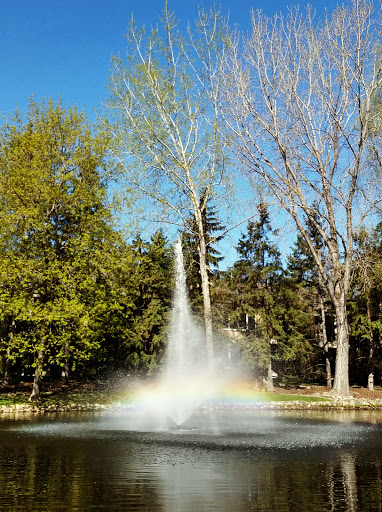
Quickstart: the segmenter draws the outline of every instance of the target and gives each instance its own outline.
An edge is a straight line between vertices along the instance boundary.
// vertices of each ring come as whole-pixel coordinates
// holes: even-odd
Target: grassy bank
[[[46,383],[42,393],[40,403],[29,403],[30,384],[20,384],[14,387],[0,388],[0,414],[14,411],[47,412],[60,412],[76,410],[95,410],[113,407],[126,407],[136,399],[133,389],[126,384],[116,383],[110,384],[72,382],[70,386],[64,386],[60,383]],[[208,404],[212,407],[237,407],[269,409],[321,409],[325,408],[368,409],[382,409],[382,390],[367,394],[358,390],[351,396],[346,398],[332,397],[325,388],[292,389],[287,392],[280,388],[276,388],[275,392],[259,391],[246,383],[244,385],[224,390]]]

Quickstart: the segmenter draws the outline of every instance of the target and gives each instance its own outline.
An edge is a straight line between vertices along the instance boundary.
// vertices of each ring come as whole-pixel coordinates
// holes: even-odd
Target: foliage
[[[252,33],[242,41],[230,39],[228,26],[218,11],[201,9],[195,26],[182,35],[175,17],[165,8],[159,26],[148,32],[131,24],[127,39],[127,58],[114,58],[110,82],[110,119],[96,132],[84,113],[59,103],[31,101],[24,116],[19,111],[0,128],[0,375],[4,382],[34,375],[37,382],[45,372],[94,378],[117,371],[145,374],[155,372],[163,357],[173,281],[171,246],[161,230],[147,241],[139,235],[125,237],[115,228],[110,199],[113,177],[128,177],[119,193],[133,192],[134,206],[147,217],[181,226],[188,285],[194,313],[204,313],[207,337],[212,333],[212,324],[238,334],[233,342],[257,375],[264,375],[271,361],[281,380],[322,380],[324,363],[331,360],[337,346],[338,392],[348,393],[347,354],[350,345],[350,381],[362,384],[381,377],[382,289],[382,224],[369,229],[359,227],[382,198],[369,192],[378,182],[381,166],[381,62],[379,41],[374,41],[372,3],[363,1],[339,7],[331,16],[313,21],[311,9],[301,16],[297,10],[271,20],[260,13],[252,15]],[[237,244],[238,259],[229,270],[218,271],[221,256],[215,245],[225,228],[220,223],[231,188],[227,157],[235,155],[253,177],[260,177],[295,223],[299,233],[284,268],[266,203],[260,201],[257,221],[251,221]]]
[[[382,366],[379,360],[382,325],[381,307],[382,299],[382,248],[381,241],[382,225],[380,222],[375,228],[369,231],[364,228],[360,230],[356,239],[356,246],[351,294],[348,303],[348,307],[351,330],[351,336],[352,350],[350,362],[350,367],[357,376],[357,383],[363,383],[373,387],[375,369],[381,374]]]
[[[62,366],[67,358],[74,355],[72,362],[87,358],[98,346],[91,334],[88,311],[83,304],[83,285],[91,279],[91,269],[99,258],[110,227],[110,217],[106,210],[106,194],[103,175],[105,169],[107,139],[101,135],[93,135],[85,115],[74,109],[65,110],[60,101],[56,106],[51,102],[38,104],[31,99],[25,120],[17,111],[13,120],[2,128],[0,143],[1,186],[0,205],[1,217],[7,220],[1,225],[0,248],[2,254],[1,273],[1,300],[4,304],[2,319],[8,326],[8,332],[3,332],[9,343],[8,358],[24,357],[24,363],[33,364],[41,374],[40,359]],[[41,359],[32,357],[39,352]]]
[[[207,242],[203,224],[203,213],[210,197],[226,197],[228,175],[226,171],[227,149],[222,131],[224,124],[220,109],[220,89],[222,81],[222,63],[228,41],[228,28],[218,11],[201,9],[193,31],[189,25],[186,35],[181,34],[174,14],[169,11],[166,3],[159,24],[148,33],[144,27],[138,30],[133,20],[126,38],[127,44],[126,59],[119,57],[114,59],[110,82],[111,95],[109,100],[110,116],[107,128],[117,142],[116,157],[125,169],[129,185],[144,202],[144,217],[174,224],[195,233],[199,256],[199,266],[208,359],[212,365],[213,339],[210,288],[206,257]]]
[[[241,237],[237,248],[239,259],[228,272],[221,273],[217,286],[217,293],[221,320],[226,319],[227,332],[235,335],[235,343],[239,345],[243,357],[257,377],[264,375],[268,370],[270,359],[281,380],[285,380],[288,375],[294,375],[304,380],[309,380],[311,374],[312,358],[312,347],[308,329],[312,320],[307,297],[302,293],[299,285],[285,273],[275,241],[277,234],[272,228],[267,205],[262,201],[258,206],[258,221],[249,221],[245,235]]]
[[[346,305],[350,289],[355,231],[368,217],[372,209],[380,206],[381,196],[369,185],[368,168],[368,149],[377,125],[374,99],[382,84],[382,61],[380,57],[379,18],[375,15],[373,1],[361,0],[342,5],[329,14],[316,18],[310,6],[303,15],[298,9],[290,9],[285,17],[278,14],[270,18],[259,11],[251,16],[251,35],[235,39],[226,91],[227,116],[233,135],[233,150],[255,182],[267,187],[307,242],[322,284],[334,307],[337,321],[336,344],[336,372],[332,389],[339,395],[349,395],[349,328]],[[324,260],[306,229],[304,217],[314,224],[322,239],[328,258]],[[380,151],[381,147],[374,143],[373,150]],[[373,156],[382,161],[379,154]]]
[[[158,231],[148,243],[139,237],[129,245],[113,226],[112,212],[107,200],[107,181],[112,171],[107,156],[109,139],[102,133],[93,133],[86,116],[73,108],[66,109],[60,104],[31,102],[24,119],[17,111],[13,120],[5,124],[1,131],[0,148],[0,217],[5,221],[0,224],[0,349],[3,381],[34,373],[37,396],[43,375],[47,373],[57,377],[63,372],[68,380],[70,372],[91,377],[119,369],[149,372],[155,368],[162,355],[165,339],[165,328],[171,293],[171,251],[162,233]]]
[[[265,204],[261,203],[258,207],[259,217],[259,222],[249,221],[247,231],[240,240],[237,248],[240,258],[234,265],[226,278],[231,293],[229,298],[230,302],[229,327],[238,328],[243,334],[240,343],[244,357],[256,373],[262,373],[268,365],[270,356],[270,340],[280,334],[281,326],[275,311],[277,309],[276,290],[281,267],[278,251],[268,238],[271,230],[268,212]]]
[[[161,231],[157,231],[149,242],[145,243],[138,236],[133,242],[132,247],[134,255],[134,271],[133,278],[136,284],[136,290],[134,314],[131,337],[127,341],[129,348],[127,359],[128,366],[136,368],[142,368],[150,372],[155,369],[163,354],[172,287],[172,254]]]
[[[183,231],[182,236],[182,244],[184,256],[184,262],[187,279],[187,285],[192,308],[195,313],[202,314],[203,310],[203,300],[201,290],[200,263],[197,238],[198,238],[196,221],[192,218],[188,223],[190,231]],[[203,195],[201,201],[203,229],[206,241],[206,260],[211,288],[211,294],[214,295],[214,287],[215,277],[219,264],[223,259],[220,252],[215,246],[217,242],[221,241],[224,235],[218,235],[224,228],[219,221],[217,211],[210,198],[205,204]]]

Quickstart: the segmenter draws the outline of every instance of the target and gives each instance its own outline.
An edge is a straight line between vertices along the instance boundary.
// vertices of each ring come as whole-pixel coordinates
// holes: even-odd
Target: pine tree
[[[188,289],[191,306],[194,312],[201,316],[203,313],[203,299],[201,291],[201,281],[199,267],[200,269],[197,237],[198,237],[195,220],[191,218],[188,224],[188,231],[182,232],[182,244],[184,256],[184,261],[186,273],[186,282]],[[218,234],[225,229],[220,223],[218,217],[217,212],[210,198],[202,211],[203,228],[206,240],[206,260],[211,287],[212,305],[214,310],[213,297],[213,286],[212,282],[217,271],[220,262],[224,259],[219,251],[214,244],[222,240],[223,236]],[[205,201],[204,194],[200,200],[202,205]]]
[[[300,289],[300,294],[304,296],[307,304],[314,317],[312,324],[306,335],[313,341],[315,366],[319,365],[321,356],[324,356],[325,362],[326,385],[330,388],[332,384],[332,377],[330,355],[330,348],[335,344],[334,335],[334,323],[332,307],[325,290],[321,283],[321,279],[315,262],[306,241],[302,235],[298,233],[296,244],[292,252],[288,257],[287,270],[290,280],[290,285]],[[319,233],[315,225],[309,218],[305,218],[306,230],[316,250],[321,256],[323,262],[326,256],[323,243]],[[318,206],[314,207],[318,210]],[[320,219],[316,219],[318,223]]]
[[[171,251],[162,232],[158,230],[151,238],[150,242],[144,242],[139,236],[132,242],[132,249],[135,256],[134,273],[134,280],[136,284],[136,290],[134,319],[132,325],[131,338],[124,341],[126,357],[125,364],[134,369],[151,372],[155,369],[163,354],[165,344],[167,319],[169,314],[172,289],[172,268],[173,264]]]
[[[295,280],[285,273],[275,239],[278,232],[272,229],[269,213],[266,204],[262,202],[258,206],[258,221],[248,222],[247,231],[240,240],[237,248],[239,259],[230,270],[222,276],[221,296],[220,303],[229,316],[229,327],[238,330],[241,335],[241,349],[244,357],[257,375],[265,376],[268,372],[267,385],[271,386],[271,374],[273,369],[277,370],[282,380],[287,381],[293,379],[304,380],[312,378],[312,349],[308,329],[312,322],[312,316],[307,299],[301,291]]]
[[[259,220],[256,222],[250,221],[247,226],[247,231],[240,240],[237,249],[240,257],[231,270],[231,311],[230,326],[245,332],[245,337],[242,346],[245,357],[255,371],[263,373],[269,365],[270,357],[270,341],[282,338],[284,334],[281,318],[284,304],[278,300],[283,271],[280,257],[280,253],[270,238],[278,233],[272,230],[267,205],[262,201],[258,206]]]
[[[356,241],[356,253],[353,276],[352,292],[348,305],[351,330],[351,344],[352,348],[350,360],[350,365],[355,382],[366,382],[369,390],[374,390],[375,368],[381,370],[381,363],[378,368],[378,357],[380,350],[380,342],[382,330],[382,317],[381,313],[382,293],[382,222],[369,232],[365,228],[359,232]]]

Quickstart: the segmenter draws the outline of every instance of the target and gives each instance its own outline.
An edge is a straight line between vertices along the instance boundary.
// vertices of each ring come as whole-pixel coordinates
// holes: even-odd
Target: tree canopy
[[[3,382],[33,377],[32,399],[38,400],[42,379],[51,376],[69,381],[73,374],[90,378],[119,371],[153,375],[160,367],[166,347],[166,332],[173,287],[172,239],[181,232],[189,293],[194,313],[204,318],[207,353],[212,360],[214,340],[225,340],[227,352],[238,351],[260,381],[273,368],[281,383],[300,380],[325,382],[339,395],[349,394],[349,382],[372,386],[381,376],[381,193],[381,101],[382,69],[379,14],[370,0],[353,0],[319,17],[310,9],[289,8],[288,14],[271,17],[252,11],[250,33],[231,29],[219,10],[200,10],[196,23],[183,29],[166,5],[158,25],[150,31],[131,23],[126,39],[126,54],[113,58],[106,118],[93,125],[82,111],[51,100],[31,101],[25,114],[18,111],[0,126],[0,375]],[[236,241],[227,241],[225,224],[231,210],[251,192],[252,204],[241,220],[248,224]],[[295,232],[281,245],[270,207],[271,201],[294,222]],[[116,191],[130,207],[117,219],[113,195]],[[225,265],[224,251],[236,245],[236,260]],[[155,221],[151,236],[144,237],[141,221]],[[254,186],[249,190],[241,188],[243,176]],[[122,229],[136,221],[137,229]],[[236,180],[239,190],[235,199],[233,192]]]

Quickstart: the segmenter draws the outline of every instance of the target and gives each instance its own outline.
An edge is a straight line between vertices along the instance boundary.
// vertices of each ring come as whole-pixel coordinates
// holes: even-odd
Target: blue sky
[[[64,104],[84,109],[91,119],[107,96],[107,85],[112,55],[124,51],[125,45],[124,39],[133,13],[138,25],[153,26],[163,10],[165,0],[0,0],[0,59],[2,74],[0,84],[0,115],[13,114],[16,106],[23,112],[31,95],[37,100],[51,97],[56,101],[60,96]],[[285,13],[288,5],[297,5],[279,0],[256,1],[252,0],[216,0],[215,5],[220,6],[223,14],[230,14],[230,20],[244,30],[249,30],[249,13],[251,9],[262,9],[269,17],[280,11]],[[180,1],[168,0],[169,9],[173,10],[182,23],[195,19],[200,2],[196,0]],[[225,239],[228,247],[226,264],[232,264],[237,254],[233,248],[245,229],[244,225],[232,232],[232,238]],[[338,4],[334,1],[312,0],[311,3],[319,16],[327,6],[330,11]],[[213,0],[204,0],[203,5],[206,9],[214,4]],[[309,2],[303,1],[301,7]]]
[[[133,12],[138,24],[149,26],[155,24],[164,6],[164,0],[0,0],[0,59],[2,74],[0,85],[0,114],[14,113],[16,105],[23,111],[29,97],[33,94],[36,100],[51,97],[56,100],[60,95],[65,105],[77,105],[91,116],[94,108],[98,108],[107,95],[107,84],[111,56],[124,48],[124,37]],[[249,28],[249,10],[261,8],[269,15],[286,10],[287,5],[295,5],[281,0],[270,0],[259,2],[251,0],[217,0],[214,5],[220,5],[223,13],[230,13],[230,20],[244,29]],[[168,0],[168,5],[182,21],[195,19],[200,2],[195,0],[182,1]],[[330,10],[338,2],[312,1],[318,14],[327,6]],[[204,0],[203,5],[207,7],[215,3],[210,0]],[[308,2],[300,2],[301,6]]]

